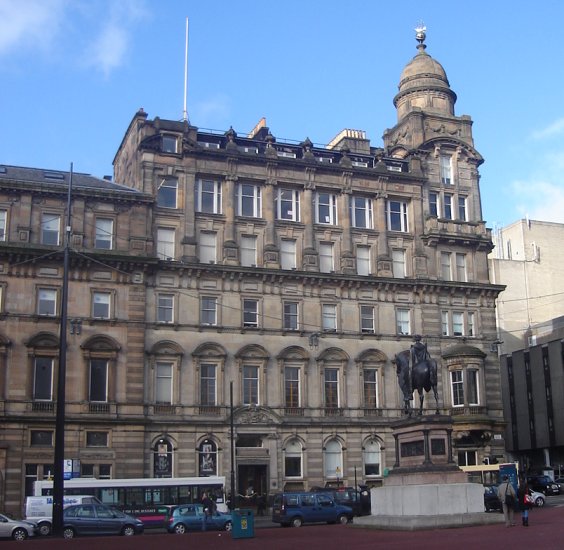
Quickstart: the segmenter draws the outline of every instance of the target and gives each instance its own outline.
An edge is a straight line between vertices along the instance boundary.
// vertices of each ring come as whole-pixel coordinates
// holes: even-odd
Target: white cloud
[[[48,48],[62,25],[67,0],[0,0],[0,56],[10,54],[15,51],[44,49]]]
[[[202,126],[222,128],[230,115],[231,111],[230,101],[229,97],[223,94],[218,94],[203,101],[199,102],[191,106],[190,103],[190,98],[188,98],[188,112],[189,118],[199,121],[199,125]]]
[[[564,118],[560,118],[544,128],[533,132],[531,135],[532,139],[536,140],[540,140],[553,137],[560,134],[564,134]]]
[[[522,218],[527,217],[534,220],[560,223],[564,223],[564,184],[557,184],[546,181],[536,180],[529,181],[518,181],[513,183],[511,187],[514,193],[517,198],[516,207]]]

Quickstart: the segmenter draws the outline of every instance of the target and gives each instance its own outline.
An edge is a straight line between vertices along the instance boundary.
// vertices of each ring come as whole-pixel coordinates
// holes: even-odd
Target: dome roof
[[[456,94],[451,90],[447,76],[443,66],[426,52],[426,46],[424,42],[426,36],[424,27],[416,30],[418,43],[417,47],[418,53],[404,68],[401,74],[398,93],[394,99],[394,104],[398,109],[398,114],[400,118],[416,107],[424,108],[428,110],[454,114],[454,104],[456,100]]]

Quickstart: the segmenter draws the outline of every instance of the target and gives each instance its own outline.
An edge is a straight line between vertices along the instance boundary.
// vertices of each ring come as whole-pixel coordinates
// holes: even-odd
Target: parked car
[[[370,515],[371,505],[369,488],[365,485],[359,486],[360,490],[357,490],[353,487],[345,486],[341,486],[337,488],[333,487],[321,487],[315,486],[311,487],[311,492],[322,492],[330,495],[334,499],[336,503],[352,508],[354,516]]]
[[[561,491],[562,491],[564,483],[564,477],[560,477],[555,479],[555,483],[559,484]]]
[[[351,507],[338,504],[329,494],[313,492],[287,492],[274,495],[273,504],[272,521],[283,526],[290,526],[299,527],[305,523],[317,523],[321,522],[346,524],[353,519],[353,511]]]
[[[24,540],[38,534],[38,527],[36,523],[26,521],[16,520],[4,514],[0,514],[0,537],[5,538],[11,538],[18,541]]]
[[[202,504],[190,504],[175,507],[172,511],[171,515],[168,520],[167,529],[169,533],[182,534],[188,531],[202,530],[204,519],[204,508]],[[219,512],[216,509],[207,520],[206,529],[232,531],[232,518],[231,514]]]
[[[502,504],[497,493],[497,486],[486,486],[484,489],[484,506],[486,512],[491,512],[493,511],[502,512]],[[539,507],[543,507],[545,503],[545,494],[529,489],[529,494],[533,499],[534,506]]]
[[[530,488],[536,491],[544,493],[546,495],[556,495],[560,494],[560,485],[552,480],[548,475],[534,475],[530,476],[527,476],[527,482]]]
[[[143,522],[139,519],[102,504],[82,504],[78,505],[69,506],[63,510],[63,534],[64,538],[72,538],[77,535],[110,535],[117,534],[127,536],[143,533],[144,527]]]

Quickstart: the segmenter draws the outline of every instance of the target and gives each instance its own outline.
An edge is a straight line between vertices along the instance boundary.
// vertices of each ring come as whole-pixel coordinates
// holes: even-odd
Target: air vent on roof
[[[58,172],[44,172],[43,174],[46,179],[64,180],[66,178],[65,177],[64,173]]]

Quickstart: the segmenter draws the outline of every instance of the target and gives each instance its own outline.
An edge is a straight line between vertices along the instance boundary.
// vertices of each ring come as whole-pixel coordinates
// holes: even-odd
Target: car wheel
[[[75,533],[74,529],[70,527],[66,527],[63,531],[63,538],[67,539],[71,539],[75,537]]]
[[[299,517],[294,517],[291,522],[291,525],[294,527],[301,527],[303,523],[302,519]]]
[[[131,525],[125,525],[122,530],[122,535],[125,536],[131,536],[135,535],[135,530],[133,526]]]
[[[232,531],[232,523],[231,521],[227,521],[224,527],[225,531],[229,531],[228,532]]]
[[[537,497],[535,501],[535,505],[538,507],[543,507],[545,503],[545,500],[541,497]]]
[[[51,526],[48,522],[43,522],[38,525],[39,529],[39,534],[42,536],[47,536],[51,534]]]
[[[187,530],[185,525],[183,523],[179,523],[174,526],[174,533],[177,534],[185,534]]]
[[[18,527],[12,532],[12,538],[17,541],[21,541],[25,540],[28,536],[28,534],[26,530]]]
[[[342,525],[344,525],[348,523],[349,521],[348,517],[344,514],[342,514],[338,516],[337,521]]]

